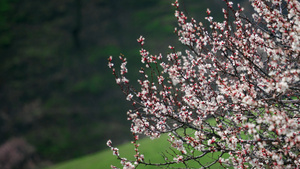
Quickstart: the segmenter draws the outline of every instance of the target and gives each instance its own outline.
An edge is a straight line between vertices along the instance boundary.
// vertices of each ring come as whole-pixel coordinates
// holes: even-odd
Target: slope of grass
[[[112,151],[109,149],[97,153],[73,160],[66,162],[47,168],[48,169],[106,169],[110,168],[110,165],[115,165],[113,166],[121,167],[120,162],[116,158],[116,157],[112,155]],[[162,153],[168,154],[165,151],[173,152],[169,149],[170,145],[167,140],[167,136],[165,135],[160,138],[161,139],[156,139],[152,140],[148,138],[142,139],[138,142],[142,145],[139,148],[141,153],[145,155],[145,161],[149,161],[150,158],[152,163],[156,163],[163,162]],[[133,145],[129,143],[117,147],[120,149],[120,155],[129,159],[133,159],[134,151]],[[218,153],[216,153],[205,156],[200,162],[204,164],[211,161],[211,158],[216,158]],[[145,166],[141,165],[137,168],[142,169],[154,169],[160,167],[150,166]],[[195,163],[189,163],[193,167],[197,168],[202,167]],[[220,168],[220,164],[215,164],[212,168]],[[185,168],[185,165],[176,165],[176,167],[181,167]],[[161,168],[166,168],[166,166],[165,166]]]

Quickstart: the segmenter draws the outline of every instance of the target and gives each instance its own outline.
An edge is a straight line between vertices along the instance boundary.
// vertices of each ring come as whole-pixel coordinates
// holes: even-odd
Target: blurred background
[[[174,0],[43,0],[0,0],[0,140],[0,167],[12,163],[15,168],[31,168],[53,164],[105,149],[107,140],[111,139],[117,145],[131,140],[130,130],[130,123],[126,121],[126,111],[130,108],[130,104],[115,83],[114,78],[107,66],[107,58],[111,55],[117,58],[122,52],[128,59],[129,75],[131,82],[135,83],[138,76],[137,72],[140,67],[139,45],[135,40],[142,34],[146,39],[145,47],[153,54],[168,54],[168,45],[179,46],[176,36],[173,32],[176,22],[174,15],[174,8],[170,4]],[[206,17],[206,8],[211,8],[212,14],[218,19],[221,15],[222,0],[182,0],[181,6],[199,21]]]

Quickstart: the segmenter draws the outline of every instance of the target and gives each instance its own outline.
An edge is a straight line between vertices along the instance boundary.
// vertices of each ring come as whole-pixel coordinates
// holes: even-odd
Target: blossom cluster
[[[206,10],[208,27],[192,18],[188,18],[180,9],[180,3],[176,0],[172,5],[176,8],[175,15],[178,22],[178,27],[174,29],[178,39],[187,48],[184,52],[176,51],[174,46],[168,46],[171,51],[165,58],[162,54],[152,55],[144,47],[144,36],[136,40],[141,44],[140,56],[145,68],[140,70],[141,78],[137,81],[140,85],[140,91],[131,87],[127,78],[126,58],[120,56],[122,63],[118,74],[110,56],[108,65],[113,71],[117,83],[125,94],[128,101],[132,102],[133,108],[127,112],[128,120],[132,121],[131,131],[135,136],[143,134],[152,138],[157,138],[168,132],[170,145],[174,149],[173,154],[168,154],[173,158],[165,157],[165,163],[154,163],[146,162],[138,149],[136,136],[134,142],[136,153],[134,162],[120,157],[117,149],[111,146],[111,142],[107,143],[114,153],[121,161],[124,168],[134,167],[140,165],[175,165],[179,163],[184,163],[188,169],[190,161],[196,161],[199,167],[209,167],[217,163],[224,167],[245,168],[300,168],[300,66],[300,3],[296,0],[250,0],[255,12],[251,18],[243,14],[244,9],[238,4],[225,0],[226,7],[223,11],[224,19],[221,23],[213,20],[210,9]],[[214,152],[221,152],[208,164],[200,159]],[[224,158],[227,154],[230,158]]]

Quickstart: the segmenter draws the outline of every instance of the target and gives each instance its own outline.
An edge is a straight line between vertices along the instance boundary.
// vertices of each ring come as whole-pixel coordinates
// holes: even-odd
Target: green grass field
[[[85,156],[81,158],[76,159],[66,162],[47,168],[48,169],[109,169],[111,164],[121,168],[120,162],[116,158],[116,156],[113,156],[112,151],[108,148],[109,149],[94,154]],[[145,155],[145,161],[152,160],[150,161],[154,163],[163,162],[163,157],[162,159],[161,153],[169,150],[170,145],[167,140],[167,136],[165,135],[160,138],[152,140],[148,138],[141,139],[139,142],[141,145],[139,148],[141,153]],[[120,155],[129,159],[133,159],[134,151],[133,145],[129,143],[123,145],[117,146],[119,149]],[[217,153],[205,156],[202,160],[201,163],[211,162],[211,157],[217,157]],[[140,165],[137,169],[155,169],[160,167],[150,166],[146,166]],[[192,166],[196,168],[200,168],[199,164],[194,163],[188,163]],[[220,168],[220,164],[215,164],[210,168]],[[185,168],[185,165],[176,165],[176,167],[181,167]],[[166,166],[161,168],[167,168]]]

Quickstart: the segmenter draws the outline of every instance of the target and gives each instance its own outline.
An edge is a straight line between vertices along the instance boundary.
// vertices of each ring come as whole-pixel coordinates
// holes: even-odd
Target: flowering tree
[[[204,168],[209,167],[217,163],[224,167],[245,168],[300,168],[300,162],[300,95],[300,66],[300,3],[296,0],[250,0],[255,12],[250,19],[243,14],[243,9],[239,4],[235,5],[228,0],[224,0],[227,7],[223,9],[224,17],[223,23],[214,21],[208,8],[207,15],[208,27],[192,18],[188,18],[179,8],[179,2],[176,0],[172,5],[176,8],[175,15],[178,21],[178,26],[175,30],[180,42],[188,48],[184,52],[176,51],[174,47],[170,46],[171,52],[165,58],[161,55],[151,55],[144,47],[144,40],[142,36],[137,40],[141,46],[140,55],[145,67],[140,70],[141,78],[137,81],[141,86],[140,90],[133,89],[127,78],[126,58],[119,56],[122,62],[120,72],[116,72],[111,56],[109,60],[109,66],[112,70],[118,84],[127,97],[128,101],[132,102],[133,108],[127,112],[128,120],[132,121],[131,131],[134,136],[135,160],[128,160],[120,156],[117,148],[113,147],[111,140],[106,142],[125,168],[134,168],[139,165],[170,166],[177,163],[183,163],[187,169],[191,161]],[[164,133],[168,133],[170,145],[175,150],[164,155],[164,163],[152,163],[139,151],[138,136],[143,134],[152,138],[159,138]],[[208,163],[200,160],[211,153],[215,153],[218,155]]]

